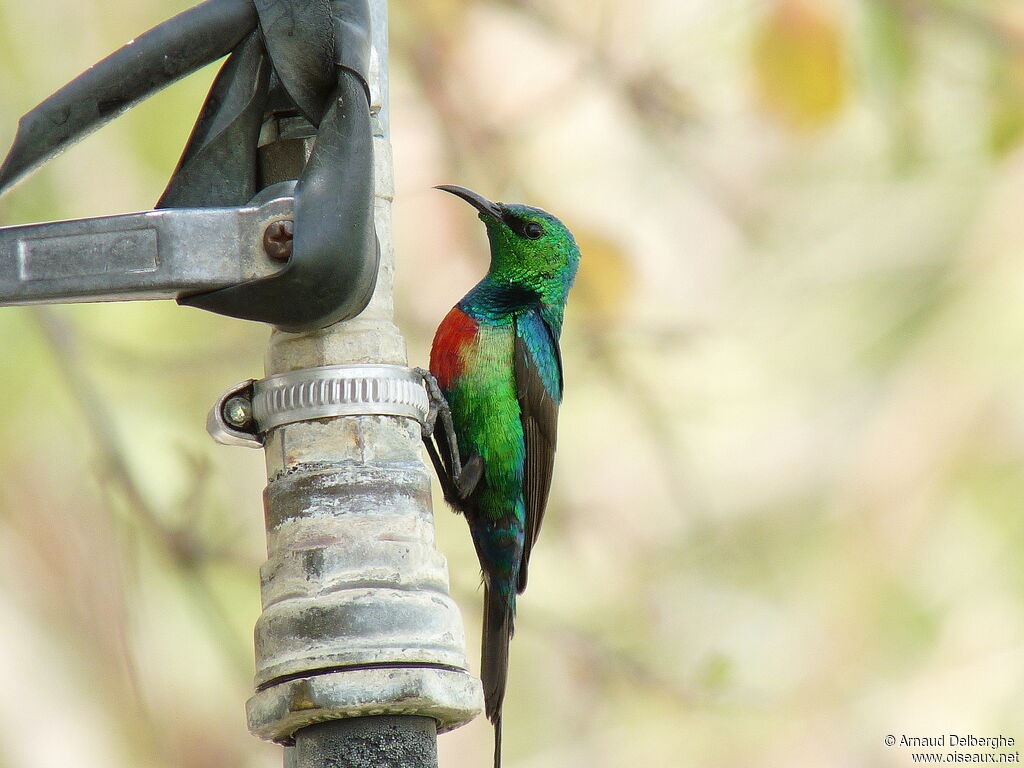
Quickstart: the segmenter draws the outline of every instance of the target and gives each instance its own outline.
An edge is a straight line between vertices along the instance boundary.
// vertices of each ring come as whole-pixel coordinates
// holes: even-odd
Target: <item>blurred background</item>
[[[1024,735],[1024,4],[1014,0],[423,0],[392,5],[391,105],[396,182],[397,312],[413,364],[426,364],[433,326],[485,269],[486,241],[471,210],[429,187],[460,183],[498,200],[531,202],[559,214],[576,233],[585,256],[562,337],[567,383],[551,506],[520,611],[505,716],[507,766],[905,766],[911,750],[883,746],[885,735]],[[248,735],[242,706],[251,691],[253,624],[259,613],[257,570],[264,557],[261,453],[214,446],[203,429],[207,408],[225,387],[261,372],[267,329],[167,303],[0,310],[0,768],[279,766],[280,750]],[[0,200],[2,224],[127,212],[152,207],[175,164],[215,70],[209,67],[107,126]],[[19,116],[96,60],[189,4],[188,0],[0,0],[0,146],[9,146]],[[476,664],[481,599],[477,563],[464,526],[435,497],[438,529]],[[485,765],[490,758],[490,728],[481,720],[440,739],[442,766]]]

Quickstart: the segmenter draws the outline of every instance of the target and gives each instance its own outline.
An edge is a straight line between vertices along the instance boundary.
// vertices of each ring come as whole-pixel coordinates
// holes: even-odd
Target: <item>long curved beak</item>
[[[501,210],[497,204],[492,202],[475,192],[464,187],[453,185],[439,185],[434,188],[448,192],[466,201],[482,213],[486,214],[500,220],[503,215]]]

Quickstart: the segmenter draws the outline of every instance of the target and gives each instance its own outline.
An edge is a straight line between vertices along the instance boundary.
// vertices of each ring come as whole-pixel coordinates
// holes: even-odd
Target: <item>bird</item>
[[[514,628],[517,595],[525,590],[531,553],[539,535],[551,486],[558,417],[564,382],[559,342],[567,299],[579,266],[580,251],[570,230],[554,215],[532,206],[494,202],[462,186],[437,186],[473,205],[485,226],[490,246],[490,265],[485,275],[446,315],[435,332],[430,355],[430,388],[444,397],[439,408],[448,438],[426,443],[447,501],[466,518],[481,568],[484,594],[481,669],[486,714],[494,727],[494,767],[500,768],[502,711],[507,679],[509,644]]]

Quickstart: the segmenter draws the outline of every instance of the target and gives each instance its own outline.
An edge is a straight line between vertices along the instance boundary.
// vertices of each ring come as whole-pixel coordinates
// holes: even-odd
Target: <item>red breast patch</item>
[[[453,307],[443,320],[436,331],[431,350],[430,367],[431,372],[436,378],[440,387],[444,389],[449,389],[453,381],[461,375],[463,368],[462,352],[463,347],[474,340],[478,329],[478,323],[457,307]]]

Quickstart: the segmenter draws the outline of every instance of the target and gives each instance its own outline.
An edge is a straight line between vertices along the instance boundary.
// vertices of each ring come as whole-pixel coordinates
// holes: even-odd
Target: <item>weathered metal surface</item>
[[[181,159],[156,207],[200,209],[245,206],[259,188],[287,176],[296,181],[291,228],[281,221],[264,230],[264,252],[281,263],[278,269],[232,275],[233,281],[219,280],[216,248],[199,254],[214,257],[214,263],[193,262],[206,269],[177,282],[162,273],[156,223],[90,221],[93,231],[79,231],[85,222],[40,225],[20,255],[23,281],[33,288],[19,292],[24,301],[105,300],[116,298],[175,298],[179,303],[296,332],[323,327],[358,316],[372,296],[380,258],[374,230],[375,130],[368,77],[372,62],[369,0],[209,0],[138,37],[72,81],[23,117],[13,146],[0,169],[0,191],[90,131],[170,82],[221,55],[231,53],[214,82]],[[38,285],[60,265],[68,265],[65,282],[44,293]],[[143,276],[114,284],[81,285],[111,271]],[[290,135],[296,118],[316,131]],[[187,226],[200,235],[201,217]],[[230,232],[230,222],[218,222],[218,229]]]
[[[264,444],[269,482],[264,496],[269,556],[261,572],[264,611],[256,627],[256,694],[247,705],[250,728],[258,735],[288,744],[297,730],[331,719],[400,714],[398,726],[411,734],[419,717],[431,718],[442,732],[472,719],[482,708],[481,684],[467,672],[464,632],[457,606],[448,595],[447,565],[435,546],[429,475],[421,457],[420,426],[414,416],[346,415],[284,423],[267,431]],[[392,189],[390,150],[386,136],[386,2],[373,0],[374,44],[370,66],[375,166],[375,225],[380,244],[381,268],[371,302],[357,318],[320,330],[302,333],[273,332],[265,365],[269,380],[302,387],[311,379],[310,369],[341,365],[392,366],[409,383],[405,344],[393,321],[392,289],[393,261],[390,220]],[[298,767],[320,765],[311,752],[302,752],[302,738],[289,759]],[[254,407],[257,424],[268,414]]]
[[[408,668],[349,669],[323,675],[287,681],[258,693],[248,701],[247,710],[250,729],[257,736],[289,745],[298,731],[316,723],[345,718],[364,718],[388,715],[431,718],[439,734],[466,724],[476,714],[465,705],[479,694],[479,681],[462,671]],[[318,763],[299,763],[312,766]]]
[[[388,466],[352,462],[345,466],[306,467],[275,479],[266,491],[267,524],[271,555],[262,571],[264,611],[256,627],[257,684],[294,673],[338,666],[408,662],[465,668],[464,637],[458,610],[447,593],[447,570],[443,559],[434,547],[428,476],[422,467],[394,462]],[[390,431],[383,416],[377,430],[377,438]]]
[[[283,266],[267,256],[263,246],[263,233],[270,222],[292,217],[292,197],[282,192],[263,203],[241,208],[169,209],[89,219],[0,227],[0,305],[176,298],[183,293],[208,290],[276,274]]]
[[[421,768],[437,765],[436,735],[435,724],[431,718],[381,716],[339,720],[306,727],[297,734],[292,761],[286,763],[286,768],[301,766],[344,766],[348,768]]]

